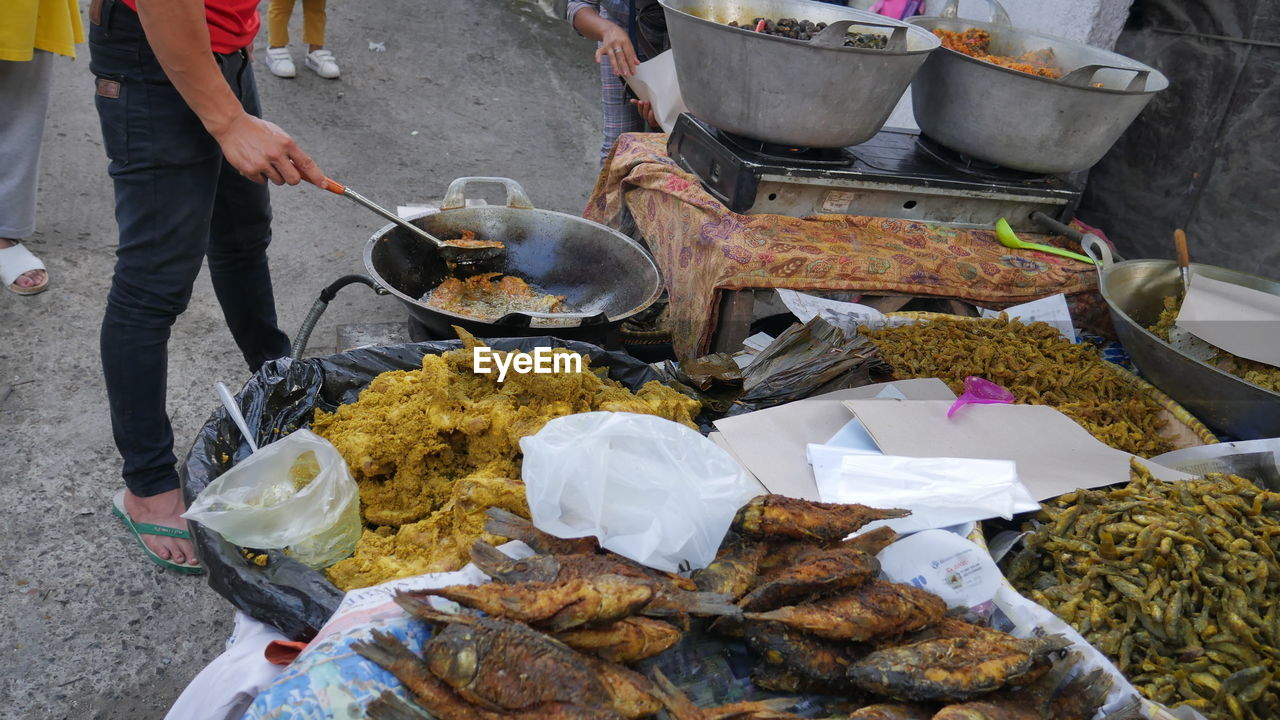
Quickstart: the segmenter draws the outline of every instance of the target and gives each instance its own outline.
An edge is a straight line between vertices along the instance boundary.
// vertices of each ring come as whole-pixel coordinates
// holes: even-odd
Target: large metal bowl
[[[1146,329],[1158,321],[1165,297],[1179,295],[1182,289],[1178,265],[1171,260],[1134,260],[1114,263],[1108,248],[1091,236],[1085,236],[1084,248],[1099,265],[1101,295],[1109,306],[1117,334],[1138,368],[1149,381],[1193,413],[1215,431],[1243,440],[1280,436],[1280,394],[1264,389],[1190,356],[1165,342]],[[1191,273],[1280,296],[1280,283],[1263,278],[1218,267],[1192,263]]]
[[[414,215],[406,219],[440,238],[458,237],[463,231],[473,231],[481,239],[500,240],[506,248],[498,263],[482,268],[520,277],[551,294],[562,295],[577,313],[513,313],[501,319],[483,320],[442,310],[421,301],[422,296],[455,273],[440,257],[436,247],[390,223],[371,236],[364,250],[364,264],[374,279],[407,307],[412,317],[435,337],[452,337],[453,325],[483,337],[549,335],[568,339],[599,338],[602,328],[615,327],[653,303],[662,292],[662,279],[655,261],[639,243],[613,229],[577,216],[534,208],[523,189],[510,178],[458,178],[449,186],[439,212]],[[467,207],[465,192],[468,184],[493,181],[507,187],[506,205]]]
[[[935,36],[922,29],[866,11],[807,0],[662,0],[678,79],[685,104],[695,116],[717,128],[752,139],[796,147],[835,148],[866,142],[880,130],[927,55],[941,45]],[[807,19],[814,22],[837,23],[810,41],[795,40],[728,26],[728,21],[750,22],[754,17]],[[842,47],[847,28],[857,32],[878,32],[889,35],[889,47],[879,50]]]
[[[1017,56],[1029,51],[1051,48],[1064,73],[1062,79],[1045,78],[998,66],[943,47],[929,56],[912,83],[912,99],[915,119],[921,130],[939,143],[972,157],[1008,168],[1032,172],[1054,174],[1084,170],[1097,163],[1155,95],[1169,85],[1167,79],[1156,69],[1118,54],[1061,38],[1012,28],[999,4],[993,1],[995,21],[985,22],[949,17],[917,17],[907,21],[918,28],[959,32],[973,27],[990,32],[992,54]],[[954,0],[942,12],[954,15]]]

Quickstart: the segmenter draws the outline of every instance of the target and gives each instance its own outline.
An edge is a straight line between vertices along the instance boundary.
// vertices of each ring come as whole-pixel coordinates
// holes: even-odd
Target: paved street
[[[76,62],[57,61],[53,107],[45,136],[37,236],[28,245],[50,266],[51,291],[29,299],[0,291],[0,507],[10,508],[0,530],[0,718],[159,719],[187,682],[221,650],[231,628],[232,608],[199,579],[166,572],[149,562],[110,512],[110,497],[121,486],[98,359],[98,332],[116,244],[112,195],[93,102],[87,45]],[[374,3],[330,3],[328,44],[342,65],[342,80],[325,81],[300,66],[296,80],[272,78],[261,61],[266,33],[258,38],[258,79],[266,116],[289,131],[329,175],[386,205],[438,201],[450,179],[468,174],[515,177],[539,207],[579,214],[595,178],[599,132],[598,85],[591,44],[529,2],[514,0],[385,0]],[[282,327],[293,333],[321,288],[342,274],[362,271],[362,246],[381,221],[345,200],[308,186],[272,188],[276,228],[271,260]],[[170,407],[180,456],[216,403],[211,384],[220,379],[237,388],[248,377],[205,276],[199,280],[190,308],[173,329],[169,370]],[[400,305],[353,286],[339,295],[313,335],[310,354],[332,353],[339,324],[402,321]],[[300,32],[300,6],[294,16],[295,43]],[[370,41],[385,44],[385,53],[369,50]]]

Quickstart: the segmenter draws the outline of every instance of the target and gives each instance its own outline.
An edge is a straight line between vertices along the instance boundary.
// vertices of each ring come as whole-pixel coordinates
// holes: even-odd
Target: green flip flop
[[[133,535],[149,558],[158,565],[164,568],[187,574],[199,575],[205,572],[204,567],[181,564],[162,558],[145,545],[142,539],[141,535],[156,535],[191,540],[190,532],[183,529],[147,523],[135,523],[129,516],[124,507],[124,497],[125,491],[121,490],[113,497],[113,512]]]

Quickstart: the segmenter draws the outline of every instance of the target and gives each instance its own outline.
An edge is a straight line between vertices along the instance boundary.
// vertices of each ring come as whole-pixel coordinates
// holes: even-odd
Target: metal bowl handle
[[[1100,275],[1113,264],[1114,259],[1110,249],[1106,242],[1094,234],[1085,233],[1081,242],[1082,249],[1093,261]]]
[[[811,42],[815,45],[828,48],[843,48],[845,37],[850,27],[855,26],[863,26],[892,29],[885,50],[894,52],[906,50],[908,27],[900,24],[862,20],[840,20],[831,23],[817,34],[813,36]]]
[[[1000,25],[1012,27],[1012,23],[1006,10],[997,0],[987,0],[991,13],[990,22],[995,25]],[[939,17],[948,18],[958,18],[959,0],[947,0],[938,14]]]
[[[521,185],[512,179],[497,177],[463,177],[454,180],[447,188],[441,207],[441,211],[458,209],[466,207],[465,189],[468,185],[474,183],[491,183],[503,185],[506,189],[506,206],[510,208],[525,209],[535,209]]]
[[[1150,71],[1145,69],[1102,64],[1089,64],[1076,69],[1061,78],[1060,82],[1065,85],[1085,88],[1089,87],[1096,73],[1102,70],[1113,70],[1134,72],[1135,76],[1129,82],[1126,91],[1133,92],[1145,91]]]

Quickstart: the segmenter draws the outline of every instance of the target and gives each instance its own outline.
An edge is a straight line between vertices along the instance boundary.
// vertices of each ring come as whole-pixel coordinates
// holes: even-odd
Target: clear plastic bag
[[[561,417],[548,422],[537,434],[521,439],[523,477],[533,522],[539,529],[562,538],[596,536],[604,547],[650,567],[673,572],[703,568],[712,561],[736,511],[759,492],[759,488],[727,453],[705,437],[683,425],[652,416],[628,413],[594,412]]]
[[[183,517],[205,525],[236,545],[258,549],[286,549],[301,562],[315,568],[326,567],[351,554],[361,533],[358,490],[345,461],[332,444],[304,428],[261,448],[211,483],[199,494]]]

